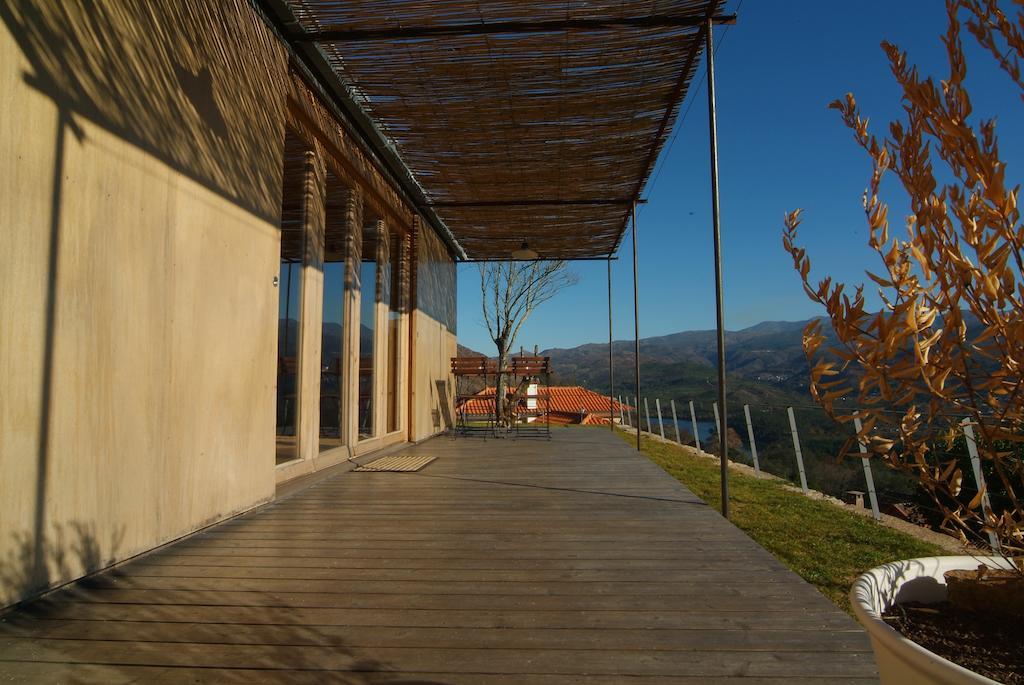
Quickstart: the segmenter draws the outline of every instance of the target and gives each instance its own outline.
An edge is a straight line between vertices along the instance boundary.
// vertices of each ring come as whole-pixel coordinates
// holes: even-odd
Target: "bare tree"
[[[523,324],[537,307],[553,297],[563,289],[576,283],[579,277],[568,270],[566,261],[534,261],[524,262],[511,260],[500,262],[484,262],[480,264],[480,271],[483,315],[490,336],[496,346],[499,371],[507,367],[509,354]],[[504,375],[499,372],[496,387],[495,409],[499,422],[503,422],[506,387]]]

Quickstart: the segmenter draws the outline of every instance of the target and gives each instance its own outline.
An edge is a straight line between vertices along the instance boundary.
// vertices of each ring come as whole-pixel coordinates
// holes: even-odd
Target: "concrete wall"
[[[456,267],[441,240],[428,228],[423,228],[417,249],[416,300],[412,317],[414,353],[412,387],[412,440],[419,441],[449,428],[453,418],[454,380],[450,372],[450,359],[457,354],[456,325]]]
[[[0,605],[146,550],[273,497],[274,403],[277,295],[271,281],[277,271],[286,56],[243,0],[63,3],[40,1],[2,4],[0,17],[0,285]]]

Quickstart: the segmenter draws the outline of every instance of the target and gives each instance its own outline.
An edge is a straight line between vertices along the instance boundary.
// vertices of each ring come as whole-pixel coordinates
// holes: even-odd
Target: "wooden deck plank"
[[[830,652],[825,660],[822,651],[773,651],[747,650],[678,652],[650,650],[570,650],[549,648],[521,650],[502,648],[382,647],[360,648],[349,645],[314,646],[308,645],[242,645],[232,644],[81,640],[36,639],[10,640],[2,645],[5,653],[10,659],[110,664],[160,665],[170,667],[245,668],[254,665],[278,669],[311,667],[331,671],[388,670],[390,664],[402,663],[408,670],[430,672],[513,674],[593,674],[635,676],[658,675],[705,676],[718,677],[738,675],[820,677],[831,675],[856,675],[862,672],[863,652]]]
[[[683,582],[687,583],[734,582],[748,582],[743,579],[748,573],[755,573],[762,583],[780,582],[791,583],[792,579],[788,572],[770,569],[756,565],[748,566],[738,563],[734,566],[722,565],[712,569],[626,570],[605,569],[573,570],[478,569],[380,568],[375,569],[355,568],[344,569],[192,565],[187,566],[140,564],[133,567],[131,578],[170,578],[193,579],[218,578],[314,581],[325,580],[354,583],[372,579],[381,580],[395,580],[501,582],[513,583],[520,582],[580,583],[603,582]],[[731,574],[723,580],[723,572]]]
[[[803,611],[826,607],[813,596],[792,597],[776,586],[772,593],[736,592],[733,587],[720,595],[710,595],[695,589],[685,595],[677,594],[657,596],[616,594],[612,596],[582,595],[498,595],[458,594],[447,592],[428,594],[410,594],[404,593],[370,594],[351,592],[246,592],[158,590],[97,590],[84,594],[78,603],[110,603],[188,606],[272,607],[284,610],[301,608],[336,609],[386,609],[479,611],[498,610],[567,611],[625,611],[642,612],[706,610],[743,611],[754,601],[761,611]]]
[[[85,620],[142,623],[148,621],[288,625],[387,626],[429,627],[634,630],[641,629],[761,629],[858,631],[845,614],[832,615],[804,611],[770,612],[754,608],[743,611],[701,610],[669,612],[583,611],[414,610],[410,609],[341,609],[301,608],[284,611],[274,607],[143,605],[83,603],[64,602],[50,610],[43,608],[36,609],[41,617],[51,620]]]
[[[506,628],[476,629],[443,627],[377,626],[286,626],[270,624],[227,624],[154,622],[134,623],[110,621],[44,620],[25,623],[20,629],[30,638],[119,641],[269,645],[279,646],[307,645],[360,647],[458,648],[473,644],[473,648],[672,651],[724,651],[748,650],[752,651],[863,652],[863,643],[858,632],[831,631],[822,637],[810,630],[778,629],[744,630],[655,629],[609,630],[602,628],[578,629]]]
[[[521,675],[467,673],[359,672],[334,673],[315,669],[306,670],[177,668],[172,669],[160,666],[95,665],[25,662],[10,662],[7,673],[17,682],[44,682],[44,678],[54,678],[48,682],[107,683],[114,685],[145,683],[149,685],[171,685],[184,682],[193,685],[251,685],[257,683],[272,685],[320,685],[324,683],[343,685],[516,685],[527,682],[532,685],[784,685],[823,682],[816,678],[769,677],[645,676],[564,675],[532,674],[527,678]],[[838,677],[827,680],[830,685],[869,685],[878,681],[872,678]]]
[[[356,472],[339,475],[5,616],[0,623],[0,673],[27,682],[301,682],[533,685],[709,683],[875,683],[874,665],[866,637],[851,619],[653,464],[601,429],[560,429],[552,441],[436,439],[405,451],[438,458],[417,473]]]
[[[152,577],[134,576],[116,581],[103,579],[91,584],[90,589],[125,589],[155,591],[167,590],[236,593],[267,593],[344,594],[375,595],[379,594],[444,595],[584,596],[599,595],[636,596],[691,595],[698,592],[692,580],[604,581],[496,581],[472,580],[380,579],[379,572],[355,582],[342,582],[332,579],[269,579],[198,577]],[[769,587],[753,588],[741,580],[715,582],[742,596],[792,596],[792,588],[780,573]],[[101,601],[110,601],[102,594],[96,597]]]

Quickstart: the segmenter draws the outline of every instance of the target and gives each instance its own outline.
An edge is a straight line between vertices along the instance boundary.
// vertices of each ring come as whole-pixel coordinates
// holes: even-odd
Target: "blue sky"
[[[781,241],[783,212],[799,207],[806,209],[800,239],[811,255],[814,277],[829,275],[852,284],[864,281],[864,269],[878,266],[866,244],[867,233],[860,200],[870,173],[869,161],[828,103],[852,91],[878,135],[900,114],[900,94],[879,44],[884,39],[899,45],[923,72],[941,78],[946,74],[945,51],[939,39],[947,24],[942,0],[863,0],[853,3],[800,0],[730,0],[729,10],[739,9],[739,23],[717,33],[716,75],[726,328],[739,329],[767,320],[802,320],[821,313],[804,294]],[[640,332],[642,337],[715,327],[706,94],[702,66],[687,96],[671,148],[662,152],[657,177],[645,190],[650,202],[639,212]],[[578,262],[571,265],[581,281],[546,304],[524,325],[516,346],[565,347],[607,340],[607,291],[605,262]],[[1009,162],[1008,180],[1019,178],[1017,162],[1024,140],[1020,99],[1009,80],[976,47],[965,29],[970,85],[977,118],[1000,115],[997,129],[1004,158]],[[479,277],[475,265],[461,265],[459,272],[458,314],[460,343],[493,354],[480,311]],[[628,233],[613,269],[614,338],[632,339],[631,241]],[[898,192],[892,195],[892,234],[900,234],[905,210]]]

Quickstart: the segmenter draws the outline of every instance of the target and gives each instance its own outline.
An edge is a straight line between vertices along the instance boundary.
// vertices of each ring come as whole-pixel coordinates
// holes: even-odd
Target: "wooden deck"
[[[439,457],[419,473],[346,472],[6,616],[0,626],[0,682],[193,683],[352,683],[514,685],[657,685],[700,683],[875,683],[874,664],[866,637],[850,618],[662,471],[605,429],[555,429],[553,440],[435,439],[407,451]]]

